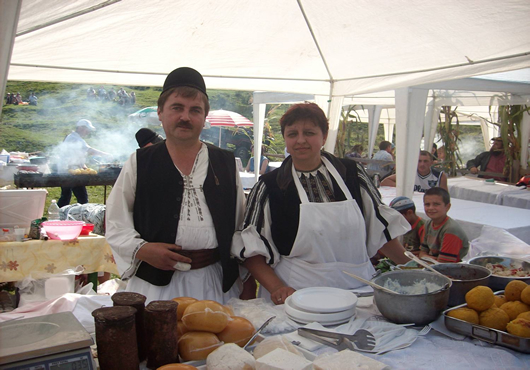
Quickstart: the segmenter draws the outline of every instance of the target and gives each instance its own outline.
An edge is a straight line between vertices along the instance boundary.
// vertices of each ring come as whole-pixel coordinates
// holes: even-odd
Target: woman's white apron
[[[298,232],[293,247],[289,256],[282,256],[274,271],[285,284],[297,290],[301,288],[323,286],[335,287],[345,289],[352,289],[364,285],[353,278],[346,275],[341,271],[347,271],[367,279],[371,278],[375,271],[367,254],[365,222],[359,207],[335,168],[326,158],[322,158],[330,175],[334,177],[346,197],[345,201],[322,203],[310,203],[293,166],[292,173],[301,202]],[[263,289],[260,295],[270,300],[270,294]]]

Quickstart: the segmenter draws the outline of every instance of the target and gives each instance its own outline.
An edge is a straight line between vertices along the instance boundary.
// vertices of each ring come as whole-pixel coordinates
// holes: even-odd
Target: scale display
[[[26,319],[11,321],[0,324],[0,370],[96,370],[90,348],[93,343],[93,339],[70,311],[56,314],[47,315]]]

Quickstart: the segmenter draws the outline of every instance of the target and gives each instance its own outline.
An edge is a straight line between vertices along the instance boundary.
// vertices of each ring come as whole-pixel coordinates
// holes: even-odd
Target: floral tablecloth
[[[80,265],[84,267],[85,273],[100,272],[119,273],[109,244],[103,236],[95,235],[89,236],[82,236],[72,241],[48,240],[32,240],[20,242],[0,242],[0,282],[19,281],[30,276],[35,279],[44,278],[56,274],[61,274],[66,270],[74,269]]]

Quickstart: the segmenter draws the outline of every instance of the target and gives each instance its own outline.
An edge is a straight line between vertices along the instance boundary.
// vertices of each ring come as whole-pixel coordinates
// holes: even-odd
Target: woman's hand
[[[271,294],[271,301],[277,305],[284,304],[286,298],[293,294],[296,290],[291,287],[287,286],[282,286],[274,290]]]

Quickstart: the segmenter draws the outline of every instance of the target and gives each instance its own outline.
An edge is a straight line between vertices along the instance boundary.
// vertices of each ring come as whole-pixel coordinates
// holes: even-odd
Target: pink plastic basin
[[[61,240],[69,240],[76,239],[80,234],[83,227],[84,223],[83,221],[44,221],[42,225],[50,239]]]

